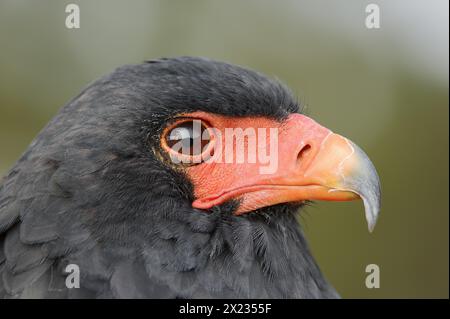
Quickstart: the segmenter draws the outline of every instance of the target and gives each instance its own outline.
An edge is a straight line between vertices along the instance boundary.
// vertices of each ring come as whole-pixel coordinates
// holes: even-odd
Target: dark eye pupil
[[[166,142],[169,147],[180,154],[192,156],[201,154],[207,145],[209,144],[210,138],[207,128],[198,120],[193,120],[191,121],[186,121],[180,124],[169,131],[166,137]]]

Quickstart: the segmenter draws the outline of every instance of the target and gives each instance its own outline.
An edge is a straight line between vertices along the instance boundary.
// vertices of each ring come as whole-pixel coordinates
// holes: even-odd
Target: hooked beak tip
[[[363,201],[365,209],[365,215],[368,225],[369,232],[373,232],[375,226],[379,215],[381,204],[381,189],[379,177],[373,164],[362,149],[352,142],[350,142],[355,151],[355,155],[358,159],[359,167],[356,174],[350,174],[345,181],[345,186],[347,187],[359,195]]]
[[[375,227],[378,218],[379,212],[379,207],[377,207],[371,203],[368,199],[364,198],[363,199],[365,210],[365,214],[368,226],[368,230],[372,233]]]

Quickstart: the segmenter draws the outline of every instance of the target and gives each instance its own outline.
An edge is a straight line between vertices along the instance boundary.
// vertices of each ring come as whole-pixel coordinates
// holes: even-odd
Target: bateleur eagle
[[[328,130],[301,113],[298,103],[283,85],[259,73],[240,67],[203,58],[182,57],[149,61],[141,64],[124,66],[91,84],[65,106],[41,132],[0,183],[0,297],[29,298],[337,298],[338,294],[324,278],[311,254],[296,218],[309,200],[342,200],[363,199],[370,230],[374,226],[380,207],[379,179],[373,166],[363,151],[347,139]],[[276,170],[264,172],[265,165],[259,156],[238,161],[239,152],[231,152],[240,138],[231,139],[232,148],[225,151],[225,131],[229,129],[275,129],[277,165]],[[71,263],[79,267],[80,288],[66,287],[67,268]],[[232,154],[231,161],[209,161],[203,154],[213,144],[213,152]],[[259,137],[255,151],[269,151],[270,137]],[[244,148],[250,149],[249,138],[244,136]],[[190,127],[198,123],[201,135]],[[180,143],[184,146],[182,152],[174,148]],[[192,146],[199,143],[200,151]]]

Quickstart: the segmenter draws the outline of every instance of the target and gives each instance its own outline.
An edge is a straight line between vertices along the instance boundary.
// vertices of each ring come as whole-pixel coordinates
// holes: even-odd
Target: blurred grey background
[[[449,244],[449,192],[448,21],[448,0],[420,1],[396,0],[390,1],[300,1],[236,1],[201,0],[183,1],[112,1],[0,0],[0,175],[5,174],[34,137],[58,109],[90,82],[120,65],[165,56],[189,55],[210,57],[249,67],[278,78],[287,84],[307,107],[307,114],[331,129],[352,139],[368,153],[379,172],[383,189],[383,205],[378,224],[373,234],[368,234],[361,202],[341,203],[315,203],[301,219],[313,252],[326,276],[343,297],[350,298],[448,298]],[[378,4],[381,10],[381,29],[365,28],[365,6],[372,2]],[[372,263],[379,264],[381,271],[381,288],[368,290],[365,285],[365,266]],[[79,4],[81,12],[81,29],[65,28],[65,6],[70,3]]]

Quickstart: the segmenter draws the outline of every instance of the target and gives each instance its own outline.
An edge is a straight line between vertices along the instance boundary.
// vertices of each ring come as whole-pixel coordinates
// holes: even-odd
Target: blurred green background
[[[362,203],[317,203],[301,218],[314,254],[327,277],[344,298],[448,298],[449,244],[449,194],[448,19],[448,1],[375,1],[381,8],[381,28],[368,30],[364,25],[366,1],[259,1],[206,1],[115,1],[107,0],[85,1],[46,1],[0,0],[0,175],[4,174],[26,148],[32,139],[58,109],[90,82],[120,65],[159,57],[184,55],[205,56],[253,68],[284,81],[307,107],[307,113],[325,126],[352,139],[368,153],[378,170],[382,182],[383,202],[379,223],[372,234],[368,233],[364,218]],[[81,28],[69,30],[65,26],[65,6],[69,3],[79,4],[81,11]],[[372,263],[379,264],[381,271],[381,288],[368,290],[365,285],[365,266]]]

